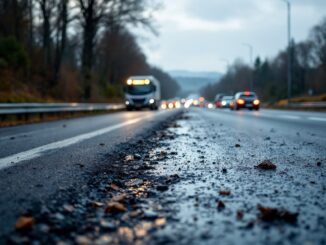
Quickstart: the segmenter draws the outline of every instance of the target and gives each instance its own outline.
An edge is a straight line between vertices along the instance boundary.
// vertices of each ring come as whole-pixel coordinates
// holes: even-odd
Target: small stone
[[[81,245],[88,245],[92,243],[90,239],[88,237],[84,236],[77,236],[75,240],[76,244]]]
[[[146,219],[153,220],[157,218],[158,218],[158,214],[155,212],[151,210],[147,210],[145,211],[144,212],[144,216],[142,216]]]
[[[55,219],[59,221],[61,221],[65,220],[65,216],[64,215],[60,213],[56,213],[54,216]]]
[[[48,225],[44,224],[40,224],[39,226],[39,230],[44,233],[48,233],[50,231],[50,227]]]
[[[141,160],[142,158],[140,154],[134,154],[134,159],[137,160]]]
[[[320,167],[321,166],[321,162],[317,162],[317,166]]]
[[[166,191],[168,190],[168,186],[166,185],[159,185],[155,188],[159,191],[163,191],[161,192]]]
[[[235,144],[236,149],[237,148],[241,147],[241,145],[239,144]]]
[[[63,207],[64,211],[68,212],[69,213],[73,212],[74,210],[74,206],[67,204],[66,203]]]
[[[101,228],[106,231],[114,231],[118,228],[117,227],[114,223],[105,221],[106,220],[101,220],[100,225]]]

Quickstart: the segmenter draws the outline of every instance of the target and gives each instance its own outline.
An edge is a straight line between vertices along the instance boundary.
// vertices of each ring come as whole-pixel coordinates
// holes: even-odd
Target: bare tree
[[[60,0],[57,4],[57,11],[58,13],[56,21],[56,35],[55,42],[56,46],[55,49],[54,70],[54,77],[53,79],[55,84],[58,82],[59,74],[62,62],[63,56],[65,51],[67,39],[67,33],[68,23],[69,23],[71,19],[69,17],[68,8],[69,0]]]
[[[114,31],[118,30],[120,26],[124,26],[128,24],[138,25],[139,24],[150,26],[150,22],[149,15],[145,16],[145,12],[147,9],[147,1],[143,0],[78,0],[80,11],[80,20],[83,30],[82,58],[81,59],[84,84],[84,99],[90,98],[91,92],[92,69],[94,62],[94,48],[96,45],[96,37],[101,27]]]

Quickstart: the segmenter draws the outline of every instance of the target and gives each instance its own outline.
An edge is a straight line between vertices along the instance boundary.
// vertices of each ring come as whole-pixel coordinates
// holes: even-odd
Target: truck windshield
[[[133,85],[127,86],[126,91],[126,93],[133,95],[143,95],[148,94],[154,91],[154,87],[151,83],[150,85]]]

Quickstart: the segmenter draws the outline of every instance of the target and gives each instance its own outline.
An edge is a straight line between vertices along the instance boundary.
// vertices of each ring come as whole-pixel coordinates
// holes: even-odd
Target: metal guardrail
[[[85,112],[106,111],[112,111],[124,109],[126,107],[122,104],[116,104],[84,103],[0,103],[0,115],[10,115],[33,114],[54,113],[77,112]]]

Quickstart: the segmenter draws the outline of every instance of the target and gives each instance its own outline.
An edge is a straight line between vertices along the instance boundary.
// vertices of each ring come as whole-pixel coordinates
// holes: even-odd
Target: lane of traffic
[[[161,124],[170,120],[179,114],[181,110],[171,110],[160,113],[151,113],[146,117],[140,113],[137,118],[141,117],[141,119],[130,119],[128,124],[114,128],[106,128],[106,131],[102,132],[97,131],[87,139],[68,145],[64,148],[60,148],[60,143],[57,149],[50,149],[36,158],[24,161],[22,164],[15,164],[8,168],[2,169],[0,173],[1,186],[0,193],[0,226],[3,230],[0,229],[0,235],[11,229],[18,215],[22,213],[34,203],[42,203],[48,201],[51,196],[56,195],[63,189],[68,189],[77,190],[83,188],[88,185],[89,178],[100,171],[110,171],[110,166],[117,163],[111,161],[111,154],[129,154],[127,142],[135,144],[148,135],[152,134],[155,130],[159,129]],[[9,201],[11,205],[5,205]]]
[[[155,112],[147,111],[142,111],[140,112],[120,112],[112,114],[87,117],[75,119],[63,120],[52,122],[4,128],[0,128],[0,158],[6,157],[14,154],[62,140],[73,137],[118,124],[140,117],[155,116]]]
[[[223,110],[219,110],[219,112],[224,113],[237,115],[242,116],[250,116],[260,118],[276,119],[293,120],[297,120],[311,122],[313,121],[318,122],[326,122],[326,113],[320,112],[316,112],[294,111],[274,110],[272,109],[261,109],[260,111],[256,111],[254,112],[245,110],[237,111]]]
[[[252,135],[253,138],[260,134],[261,130],[268,132],[276,130],[283,133],[284,139],[289,138],[294,140],[298,140],[298,134],[301,138],[299,139],[309,142],[315,142],[321,146],[326,145],[326,125],[324,121],[301,120],[286,118],[285,112],[281,111],[267,110],[263,110],[259,112],[242,111],[236,112],[220,110],[205,110],[205,114],[209,115],[224,124],[239,130],[239,132],[244,130]],[[310,114],[302,112],[302,117],[307,119]]]

